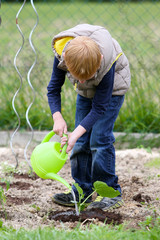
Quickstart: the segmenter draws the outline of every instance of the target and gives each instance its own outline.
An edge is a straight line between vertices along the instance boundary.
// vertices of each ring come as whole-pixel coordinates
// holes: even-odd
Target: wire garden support
[[[32,42],[32,35],[34,31],[38,24],[39,20],[38,14],[34,5],[34,4],[33,0],[31,0],[31,5],[33,9],[36,14],[37,18],[36,23],[30,33],[29,38],[29,43],[35,55],[35,60],[29,70],[27,74],[27,80],[30,87],[33,93],[33,99],[31,103],[29,105],[26,112],[26,118],[27,124],[31,130],[31,137],[27,144],[26,145],[24,151],[24,155],[25,159],[29,166],[32,173],[32,168],[27,156],[27,150],[33,138],[34,133],[33,128],[29,120],[29,113],[30,109],[33,104],[35,100],[35,91],[31,83],[30,79],[30,75],[33,69],[37,62],[37,55],[34,46]],[[14,59],[14,66],[19,76],[20,80],[20,85],[13,97],[12,102],[12,107],[17,117],[18,121],[18,125],[17,127],[11,136],[10,141],[10,146],[13,154],[16,160],[16,165],[15,169],[17,168],[19,164],[17,155],[16,154],[13,148],[13,140],[20,127],[21,123],[20,117],[15,107],[15,100],[22,87],[22,82],[23,84],[22,77],[22,76],[17,66],[16,61],[18,56],[22,49],[24,45],[24,36],[18,23],[18,19],[19,15],[23,8],[26,2],[26,0],[24,0],[24,1],[16,16],[16,25],[21,35],[22,39],[22,44],[18,51],[17,52]]]
[[[24,0],[24,1],[16,16],[16,25],[21,35],[22,39],[22,44],[16,54],[14,60],[14,66],[19,76],[20,80],[20,85],[13,97],[12,102],[12,106],[15,113],[18,119],[18,125],[17,127],[11,136],[10,142],[10,146],[13,154],[16,160],[16,166],[15,168],[19,167],[17,166],[19,165],[17,156],[13,148],[13,141],[14,137],[18,131],[20,127],[21,121],[18,113],[15,107],[15,100],[17,96],[21,89],[22,85],[22,76],[19,70],[18,69],[16,62],[17,62],[17,58],[22,49],[24,45],[24,36],[18,23],[18,19],[19,15],[23,8],[26,2],[26,0]]]
[[[37,55],[34,47],[32,41],[32,35],[34,31],[38,24],[39,20],[38,14],[34,5],[33,0],[31,0],[32,9],[33,7],[35,14],[36,12],[37,19],[36,23],[30,33],[29,38],[29,43],[35,55],[35,60],[28,72],[27,77],[28,83],[33,93],[33,99],[29,106],[28,107],[27,111],[26,112],[26,120],[28,125],[31,130],[31,137],[26,146],[24,150],[24,155],[26,160],[30,167],[30,168],[32,172],[32,168],[30,162],[27,157],[27,151],[28,147],[30,144],[33,138],[34,132],[31,124],[29,120],[29,117],[28,117],[30,109],[33,104],[35,100],[35,91],[31,83],[30,79],[30,75],[33,69],[37,62]]]

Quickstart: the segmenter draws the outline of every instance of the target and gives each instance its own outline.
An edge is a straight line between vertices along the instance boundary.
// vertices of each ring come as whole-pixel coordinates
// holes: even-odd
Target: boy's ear
[[[101,55],[101,62],[103,58],[103,55]]]
[[[65,51],[63,54],[63,58],[65,58]]]

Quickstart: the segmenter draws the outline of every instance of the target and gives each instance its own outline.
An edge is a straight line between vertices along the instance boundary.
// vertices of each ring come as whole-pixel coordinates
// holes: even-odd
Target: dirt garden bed
[[[4,189],[7,199],[5,206],[4,204],[5,212],[0,205],[0,217],[6,226],[12,226],[16,229],[22,227],[29,229],[41,226],[54,226],[58,228],[73,228],[80,224],[81,226],[92,223],[98,224],[111,223],[118,224],[123,222],[127,223],[128,227],[133,227],[137,228],[139,222],[145,220],[146,216],[150,215],[157,216],[160,214],[160,168],[152,167],[147,167],[147,163],[155,159],[160,158],[160,149],[152,149],[151,153],[143,149],[119,150],[115,152],[117,157],[116,164],[116,168],[123,194],[123,198],[125,203],[122,207],[111,212],[92,211],[91,213],[84,211],[78,219],[74,214],[74,208],[72,209],[60,206],[52,202],[52,195],[67,190],[61,183],[51,180],[45,180],[41,179],[35,175],[29,176],[29,168],[24,158],[23,149],[19,148],[15,149],[19,160],[19,166],[16,173],[11,174],[10,170],[14,168],[16,164],[10,148],[0,148],[0,173],[1,179],[7,180],[11,183],[7,192],[6,189],[6,184],[2,182],[0,184]],[[69,158],[67,162],[58,174],[71,184],[73,181],[71,177],[70,166]],[[30,156],[31,152],[29,150],[28,155]],[[63,215],[63,217],[58,217]]]

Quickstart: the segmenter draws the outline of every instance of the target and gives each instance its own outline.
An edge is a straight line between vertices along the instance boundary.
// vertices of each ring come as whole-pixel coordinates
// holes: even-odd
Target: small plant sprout
[[[0,185],[0,203],[3,207],[4,205],[5,201],[6,203],[6,197],[3,189]]]
[[[3,224],[3,222],[1,218],[0,220],[0,230],[2,228]]]
[[[31,205],[31,207],[35,209],[37,213],[40,211],[40,207],[39,207],[35,204]]]
[[[7,218],[5,208],[4,206],[6,202],[6,196],[3,188],[2,187],[1,185],[0,187],[0,206],[2,206],[2,209],[5,215],[5,218]],[[10,188],[10,183],[7,181],[3,179],[0,179],[1,182],[5,182],[6,184],[6,189],[8,192],[9,186]]]
[[[82,202],[82,201],[84,198],[84,194],[82,188],[77,184],[79,183],[74,183],[73,185],[75,186],[78,192],[79,197],[79,201],[77,202],[75,203],[74,201],[75,205],[77,203],[78,207],[79,214],[85,207],[85,204],[84,204],[91,195],[88,195],[90,196],[86,198],[85,201]]]
[[[95,192],[101,196],[104,197],[112,198],[116,197],[121,194],[120,193],[119,191],[114,189],[111,187],[110,187],[105,183],[101,181],[96,181],[95,183],[94,181],[93,187],[93,191],[88,197],[84,199],[84,195],[85,196],[81,187],[76,183],[74,183],[74,185],[76,188],[78,192],[79,196],[79,202],[77,202],[79,213],[85,208],[85,203]]]
[[[6,198],[5,193],[2,187],[0,185],[0,202],[3,207],[5,203],[6,202]],[[0,178],[0,182],[4,182],[6,185],[6,189],[8,192],[9,186],[10,188],[10,183],[6,180]]]

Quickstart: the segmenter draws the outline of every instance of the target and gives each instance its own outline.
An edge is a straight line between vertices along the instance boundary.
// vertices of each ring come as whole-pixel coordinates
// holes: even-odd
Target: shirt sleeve
[[[59,63],[59,60],[55,57],[54,59],[52,75],[51,74],[51,79],[47,87],[48,92],[47,93],[48,101],[50,108],[52,114],[58,111],[61,112],[61,88],[64,83],[65,79],[66,72],[58,68],[57,67]]]
[[[81,121],[80,125],[84,127],[87,131],[91,131],[90,130],[97,120],[106,112],[109,105],[110,100],[112,96],[113,86],[114,82],[115,64],[117,63],[114,63],[109,71],[103,78],[102,80],[96,88],[96,92],[92,101],[92,108],[91,110],[85,118]]]

